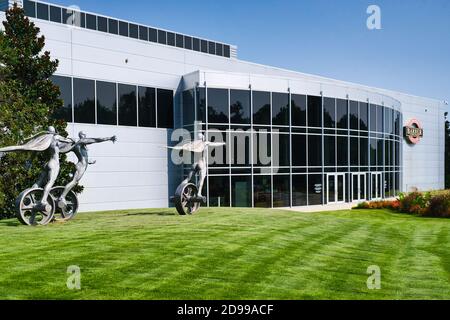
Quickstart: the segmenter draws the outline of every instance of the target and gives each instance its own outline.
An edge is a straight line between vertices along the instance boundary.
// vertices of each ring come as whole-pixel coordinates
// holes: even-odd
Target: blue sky
[[[50,0],[49,2],[65,5],[79,5],[81,9],[154,26],[237,45],[240,59],[343,80],[450,101],[450,0],[338,0],[229,0],[225,1],[209,0],[120,1],[116,0]],[[370,4],[378,5],[381,9],[382,30],[369,30],[365,24],[369,15],[365,12]]]

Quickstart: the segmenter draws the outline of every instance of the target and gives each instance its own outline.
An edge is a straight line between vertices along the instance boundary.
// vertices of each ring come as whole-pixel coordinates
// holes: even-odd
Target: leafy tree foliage
[[[43,52],[45,45],[45,37],[40,34],[40,29],[25,16],[23,9],[14,4],[6,13],[6,21],[3,22],[4,30],[0,32],[0,147],[23,144],[27,138],[41,131],[46,131],[49,126],[54,126],[61,135],[67,136],[66,123],[53,117],[55,111],[63,106],[63,102],[60,98],[60,89],[51,82],[50,78],[58,68],[58,60],[52,60],[48,51]],[[10,217],[14,215],[15,199],[22,191],[30,187],[37,180],[42,169],[48,159],[48,155],[44,153],[35,154],[27,153],[11,153],[0,155],[0,218]],[[63,185],[71,181],[71,174],[74,170],[74,165],[67,161],[66,155],[61,155],[61,171],[58,183]],[[76,191],[82,191],[81,186]]]

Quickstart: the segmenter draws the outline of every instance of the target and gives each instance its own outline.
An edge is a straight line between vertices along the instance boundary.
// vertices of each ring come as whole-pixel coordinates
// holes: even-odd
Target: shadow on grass
[[[12,219],[8,219],[10,220],[5,220],[1,221],[0,219],[0,226],[13,227],[20,227],[24,225],[19,222],[19,221]]]

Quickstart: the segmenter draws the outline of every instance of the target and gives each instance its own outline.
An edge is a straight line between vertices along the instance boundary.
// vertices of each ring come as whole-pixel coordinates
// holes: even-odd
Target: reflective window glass
[[[144,26],[139,26],[139,39],[144,41],[148,41],[148,28]]]
[[[174,99],[172,90],[158,89],[157,92],[157,124],[158,128],[165,128],[172,129],[174,126]]]
[[[368,117],[368,103],[359,102],[359,116],[360,126],[360,130],[364,131],[368,131],[369,122]]]
[[[125,36],[128,37],[129,35],[128,23],[120,21],[119,24],[119,33],[121,36]]]
[[[117,125],[117,112],[116,89],[116,84],[102,81],[97,81],[97,123],[100,124],[113,125]]]
[[[229,110],[228,97],[228,90],[224,89],[208,89],[208,123],[228,124],[228,114]]]
[[[292,137],[292,165],[295,166],[306,166],[306,156],[307,152],[306,147],[306,136],[304,135],[297,135],[293,134]]]
[[[250,90],[230,90],[230,114],[231,120],[230,118],[231,123],[238,124],[250,124],[251,120],[251,107]]]
[[[179,48],[184,48],[184,36],[179,34],[176,34],[176,46]]]
[[[78,123],[82,123],[95,124],[95,81],[75,78],[73,80],[74,110],[74,122]]]
[[[252,207],[252,176],[232,176],[231,178],[232,206],[235,207]]]
[[[54,84],[60,88],[60,99],[64,101],[62,107],[55,111],[54,118],[64,120],[67,122],[72,122],[72,81],[70,77],[56,76],[52,76],[51,79]]]
[[[350,101],[350,129],[354,130],[358,130],[359,128],[359,106],[357,101]]]
[[[336,165],[336,140],[335,136],[324,136],[324,161],[325,161],[324,165],[326,166],[330,166],[335,167]]]
[[[270,113],[271,113],[270,108],[271,108],[270,99],[270,92],[253,91],[253,124],[269,125],[271,124]]]
[[[108,21],[109,27],[109,33],[118,35],[118,21],[113,19],[109,19]]]
[[[138,115],[139,121],[139,127],[156,127],[156,93],[155,88],[139,87],[138,90],[138,94],[139,102],[138,107],[139,111]]]
[[[338,99],[336,101],[336,116],[337,128],[342,129],[348,129],[348,100]]]
[[[324,127],[331,128],[336,128],[336,99],[332,98],[327,98],[326,96],[323,101],[323,109],[324,117],[323,121],[324,123]]]
[[[27,15],[29,17],[35,18],[36,16],[36,4],[34,1],[30,1],[26,0],[24,1],[24,5],[25,15]]]
[[[158,42],[157,36],[158,38],[158,33],[156,29],[152,28],[149,28],[149,41],[154,42]]]
[[[162,30],[158,30],[158,43],[162,44],[166,44],[167,42],[167,34],[166,32]]]
[[[295,206],[306,206],[307,204],[307,176],[305,175],[293,175],[292,178],[292,205]]]
[[[97,30],[97,17],[95,15],[87,14],[86,15],[86,28],[89,29],[93,30]]]
[[[62,11],[60,7],[50,6],[50,21],[60,23],[62,23]]]
[[[175,34],[171,32],[168,32],[167,35],[167,44],[171,46],[175,46]]]
[[[260,176],[254,175],[254,181],[253,185],[254,189],[254,207],[270,208],[272,205],[271,196],[272,198],[271,185],[271,176]]]
[[[119,125],[130,126],[137,126],[137,103],[136,86],[120,84],[118,85],[119,107]]]
[[[292,126],[306,126],[306,96],[304,95],[300,95],[292,94],[291,97],[291,102]]]
[[[108,19],[103,17],[98,16],[97,19],[98,27],[98,31],[104,32],[108,32]]]
[[[322,127],[322,98],[319,96],[309,96],[307,97],[308,105],[308,126],[311,127]]]
[[[196,51],[200,51],[200,40],[197,38],[193,38],[193,50]]]
[[[208,52],[211,54],[215,54],[216,49],[215,44],[216,43],[208,41]]]
[[[338,136],[337,139],[337,165],[340,166],[348,166],[348,138],[343,136]]]
[[[308,176],[308,205],[321,205],[322,203],[322,196],[323,190],[324,188],[322,179],[322,175],[316,174],[311,174],[309,175]]]
[[[322,137],[317,135],[309,135],[308,138],[308,165],[311,166],[322,166]]]
[[[230,180],[229,176],[210,176],[208,180],[209,198],[209,203],[210,207],[230,207]]]
[[[192,37],[186,36],[184,38],[184,48],[190,50],[192,50]]]
[[[139,37],[139,29],[137,25],[133,24],[129,24],[129,35],[131,38],[138,39]]]
[[[280,125],[289,126],[290,111],[289,108],[289,94],[285,93],[272,93],[272,125]]]
[[[45,20],[49,20],[49,6],[45,4],[37,2],[37,18],[40,19]]]
[[[288,175],[274,175],[273,178],[273,207],[277,208],[282,207],[289,207],[290,205],[290,176]]]

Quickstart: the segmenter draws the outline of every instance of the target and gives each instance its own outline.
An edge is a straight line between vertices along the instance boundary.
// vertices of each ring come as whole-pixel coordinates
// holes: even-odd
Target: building
[[[192,132],[201,131],[210,139],[221,137],[227,144],[222,163],[209,164],[206,191],[209,206],[278,207],[322,205],[392,197],[400,191],[442,189],[444,185],[444,113],[447,107],[445,102],[242,61],[238,59],[237,46],[138,24],[110,17],[37,1],[24,0],[23,5],[27,15],[40,27],[53,58],[59,59],[60,65],[54,80],[60,87],[65,105],[59,116],[69,121],[68,130],[74,138],[81,129],[91,136],[118,135],[119,143],[93,146],[90,151],[97,164],[91,167],[82,182],[86,190],[81,196],[81,211],[170,207],[170,197],[183,176],[182,167],[173,165],[169,152],[162,146],[175,144],[171,137],[173,129],[184,128]],[[259,153],[261,146],[268,146],[270,162],[261,161]],[[242,141],[245,152],[235,152],[233,141]],[[4,0],[0,6],[3,10],[9,3]]]

